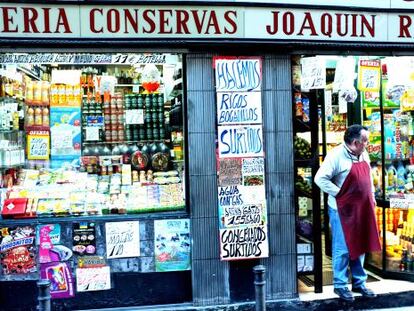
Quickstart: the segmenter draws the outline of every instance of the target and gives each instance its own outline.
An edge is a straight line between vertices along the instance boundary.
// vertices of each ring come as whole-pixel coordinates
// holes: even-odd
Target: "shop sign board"
[[[256,57],[216,57],[214,61],[217,106],[218,160],[218,204],[220,247],[220,256],[222,260],[231,260],[268,257],[267,220],[267,215],[264,180],[264,164],[261,90],[262,80],[261,59]]]
[[[172,38],[190,39],[290,40],[311,41],[404,43],[412,42],[414,34],[414,25],[413,20],[414,2],[409,0],[349,1],[329,1],[317,0],[304,3],[298,0],[276,1],[265,1],[260,6],[236,6],[229,8],[221,5],[209,6],[164,5],[158,6],[144,5],[120,5],[115,7],[110,5],[42,4],[14,3],[0,3],[0,37],[15,39],[22,38],[105,39],[147,39]],[[396,12],[392,9],[405,9],[401,12]],[[354,8],[350,13],[349,7]],[[375,11],[370,10],[375,7]],[[120,62],[124,61],[121,57]]]

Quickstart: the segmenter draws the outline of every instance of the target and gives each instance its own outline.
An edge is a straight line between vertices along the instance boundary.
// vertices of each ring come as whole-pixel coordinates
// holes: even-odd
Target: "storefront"
[[[328,7],[316,1],[305,7],[297,1],[270,5],[259,1],[234,5],[185,5],[168,1],[155,5],[134,1],[102,1],[87,5],[55,1],[49,4],[18,2],[1,4],[0,41],[1,86],[0,145],[2,184],[0,232],[0,298],[6,310],[35,309],[37,296],[36,281],[43,278],[51,281],[52,305],[58,310],[184,303],[204,306],[254,300],[252,267],[260,263],[267,268],[267,300],[288,299],[298,297],[297,280],[298,274],[313,274],[316,291],[322,291],[322,228],[319,190],[305,183],[315,174],[319,161],[319,146],[326,146],[327,140],[340,141],[340,135],[327,133],[328,124],[364,121],[376,133],[371,154],[376,154],[375,179],[378,190],[378,217],[385,248],[398,264],[398,271],[389,266],[385,253],[369,260],[383,274],[405,270],[404,277],[411,279],[412,264],[408,250],[412,233],[409,178],[400,167],[408,164],[410,157],[410,93],[410,71],[399,81],[391,72],[397,60],[383,57],[399,52],[410,55],[411,21],[409,2],[395,1],[382,5],[354,1],[351,13],[338,1]],[[404,104],[385,104],[388,93],[404,95]],[[337,105],[333,94],[352,95],[356,96]],[[391,122],[387,106],[404,112]],[[392,173],[397,176],[394,188],[383,188]],[[399,138],[392,148],[387,145],[398,127]],[[313,55],[337,56],[345,53],[354,57],[329,59]],[[353,59],[353,72],[346,71],[349,59]],[[336,90],[330,90],[329,78],[336,81]],[[385,73],[394,79],[385,86]],[[404,186],[397,187],[404,174]],[[410,69],[411,60],[402,64]],[[380,57],[362,57],[369,53]],[[15,300],[16,292],[25,292]],[[350,52],[356,46],[360,52]]]

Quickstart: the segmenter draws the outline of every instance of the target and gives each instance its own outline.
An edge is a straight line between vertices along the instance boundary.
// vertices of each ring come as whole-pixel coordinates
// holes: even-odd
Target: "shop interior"
[[[50,53],[28,54],[5,54],[0,71],[0,174],[1,202],[14,208],[3,208],[2,219],[20,219],[40,217],[64,217],[116,215],[185,210],[185,138],[182,80],[182,56],[177,54],[68,54]]]
[[[395,287],[407,289],[414,288],[411,283],[414,279],[414,206],[413,201],[414,183],[414,57],[342,56],[321,56],[307,55],[292,58],[292,69],[295,166],[296,173],[295,184],[298,280],[299,292],[333,294],[331,260],[331,245],[329,223],[327,211],[327,198],[312,181],[322,160],[329,150],[342,142],[345,129],[348,125],[359,123],[368,127],[370,134],[370,142],[368,147],[377,204],[376,209],[377,226],[380,236],[383,252],[370,254],[366,257],[365,266],[369,273],[368,285],[378,292],[394,291]]]

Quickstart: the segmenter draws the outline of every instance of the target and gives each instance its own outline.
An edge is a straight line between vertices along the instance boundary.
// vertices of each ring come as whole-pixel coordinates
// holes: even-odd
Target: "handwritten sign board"
[[[261,58],[216,58],[214,60],[216,83],[216,91],[219,92],[232,92],[230,91],[243,92],[260,91],[261,87],[262,77]]]
[[[261,92],[217,92],[217,106],[218,124],[262,124],[262,119]]]
[[[222,186],[238,185],[242,183],[241,158],[225,158],[223,159],[219,159],[219,170],[220,174],[219,175],[218,182],[219,186],[224,187]]]
[[[264,185],[264,158],[245,158],[243,159],[242,168],[242,175],[243,185],[248,186],[253,186]]]
[[[111,288],[110,268],[108,265],[103,267],[91,268],[80,268],[76,269],[76,287],[78,292],[95,291],[103,290],[107,290]]]
[[[240,157],[252,157],[263,156],[263,140],[262,125],[251,125],[247,126],[235,125],[231,125],[227,126],[223,125],[224,126],[218,126],[219,157],[223,158]]]
[[[247,58],[228,57],[214,59],[216,89],[218,150],[218,207],[220,238],[220,255],[222,260],[230,260],[268,257],[267,227],[267,217],[264,178],[264,162],[261,91],[262,80],[261,58]]]
[[[307,57],[301,59],[302,70],[301,73],[301,90],[321,89],[325,88],[326,84],[326,69],[325,62],[322,58],[318,57]]]
[[[220,255],[222,260],[258,258],[268,257],[269,251],[268,252],[267,231],[267,226],[254,226],[252,227],[244,227],[220,229],[220,244],[221,248]]]
[[[28,160],[45,160],[49,159],[50,149],[50,135],[48,131],[29,131],[27,138],[27,156]]]
[[[333,92],[337,92],[342,89],[346,89],[354,87],[355,73],[355,61],[354,57],[342,57],[337,61],[336,67],[333,85]]]
[[[139,225],[139,221],[132,221],[130,222],[108,222],[105,224],[106,232],[106,243],[107,257],[108,259],[115,258],[119,258],[136,257],[140,256],[140,248]]]
[[[379,91],[380,87],[380,61],[376,60],[360,60],[359,66],[358,77],[358,89],[361,91],[369,91],[374,92]]]
[[[399,194],[397,195],[392,195],[390,198],[390,208],[397,209],[410,209],[414,208],[414,195],[410,194]]]
[[[249,204],[241,206],[230,206],[224,207],[220,210],[224,213],[221,216],[222,227],[227,228],[238,227],[242,225],[262,225],[266,222],[266,218],[264,205],[258,205],[254,204],[248,205]]]
[[[125,110],[125,124],[144,124],[144,110],[142,109],[129,109]]]

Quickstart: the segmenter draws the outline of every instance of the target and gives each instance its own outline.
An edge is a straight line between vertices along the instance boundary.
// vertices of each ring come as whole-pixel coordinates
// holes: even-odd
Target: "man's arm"
[[[331,195],[334,197],[339,193],[340,189],[337,185],[335,185],[332,181],[335,175],[335,163],[334,159],[333,154],[328,154],[324,161],[320,167],[315,177],[314,181],[319,187],[322,191]]]

